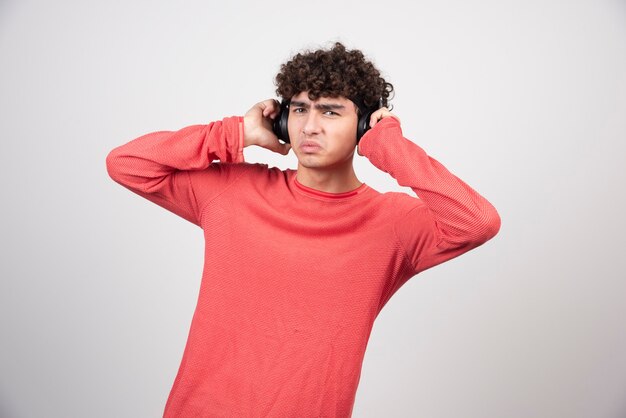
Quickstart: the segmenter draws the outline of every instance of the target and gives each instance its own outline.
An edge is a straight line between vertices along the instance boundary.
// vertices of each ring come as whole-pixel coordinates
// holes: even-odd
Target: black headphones
[[[280,105],[280,112],[274,120],[273,123],[273,131],[278,138],[286,143],[290,143],[288,128],[288,121],[290,100],[282,101]],[[380,97],[377,108],[366,108],[362,101],[355,99],[350,99],[356,104],[359,109],[360,114],[361,114],[357,123],[357,135],[356,139],[358,144],[361,138],[370,128],[370,118],[373,113],[382,107],[382,99]]]

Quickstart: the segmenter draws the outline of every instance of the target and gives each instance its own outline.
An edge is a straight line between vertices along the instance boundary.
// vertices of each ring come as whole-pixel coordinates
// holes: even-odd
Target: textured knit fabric
[[[192,125],[177,131],[161,131],[144,135],[110,151],[106,166],[111,177],[123,186],[203,228],[205,240],[205,262],[199,296],[182,361],[164,410],[164,417],[351,417],[366,346],[375,318],[393,294],[413,275],[477,247],[495,235],[500,228],[500,219],[493,205],[404,136],[397,120],[384,118],[361,139],[361,151],[375,167],[390,174],[402,186],[410,186],[419,198],[402,192],[380,193],[366,184],[346,193],[330,193],[309,188],[297,182],[296,171],[243,162],[243,117],[235,116],[205,125]]]

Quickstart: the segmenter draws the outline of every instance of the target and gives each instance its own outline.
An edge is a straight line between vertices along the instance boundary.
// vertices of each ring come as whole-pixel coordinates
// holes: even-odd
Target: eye
[[[339,114],[333,111],[329,110],[323,113],[330,115],[328,116],[334,116],[339,115]]]
[[[300,107],[293,107],[295,108],[291,108],[293,109],[293,113],[302,113],[307,109]]]

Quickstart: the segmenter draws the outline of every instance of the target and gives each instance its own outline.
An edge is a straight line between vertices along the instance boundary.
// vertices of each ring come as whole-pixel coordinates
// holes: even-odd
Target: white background
[[[299,2],[0,0],[0,241],[0,417],[160,417],[180,362],[197,296],[203,261],[203,238],[201,229],[119,186],[108,177],[104,161],[109,150],[147,132],[177,129],[244,113],[258,101],[274,96],[273,78],[281,63],[303,48],[328,47],[335,39],[362,50],[395,86],[394,112],[402,119],[403,133],[488,198],[502,216],[502,231],[484,246],[411,279],[389,302],[376,321],[367,350],[353,417],[498,418],[617,418],[626,417],[626,220],[626,4],[618,0],[332,1]],[[406,190],[363,158],[355,155],[357,177],[379,191]],[[245,149],[246,160],[295,169],[295,154],[284,157],[254,146]]]

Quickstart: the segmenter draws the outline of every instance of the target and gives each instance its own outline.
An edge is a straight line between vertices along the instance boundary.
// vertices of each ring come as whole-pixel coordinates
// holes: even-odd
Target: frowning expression
[[[351,164],[356,144],[357,121],[358,117],[355,104],[350,100],[344,97],[322,97],[310,101],[307,90],[292,97],[290,102],[288,124],[289,135],[292,148],[298,158],[300,164],[309,167],[330,167],[347,163]]]

